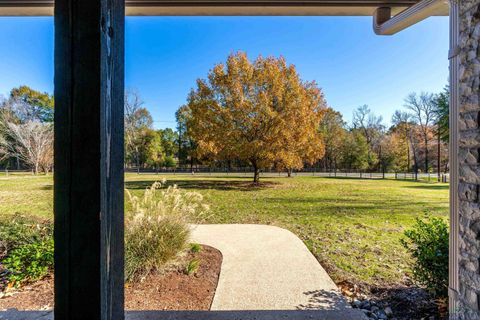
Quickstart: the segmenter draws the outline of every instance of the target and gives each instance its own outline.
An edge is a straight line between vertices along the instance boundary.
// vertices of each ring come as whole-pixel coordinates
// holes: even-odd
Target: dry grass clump
[[[190,229],[188,222],[191,218],[203,216],[209,209],[207,205],[203,203],[203,196],[197,192],[186,192],[180,189],[176,185],[163,188],[165,181],[163,183],[155,182],[147,189],[142,197],[133,196],[130,192],[126,191],[131,205],[131,210],[126,214],[125,229],[125,281],[132,281],[142,277],[155,270],[159,270],[168,262],[176,258],[179,253],[187,247],[190,234]]]

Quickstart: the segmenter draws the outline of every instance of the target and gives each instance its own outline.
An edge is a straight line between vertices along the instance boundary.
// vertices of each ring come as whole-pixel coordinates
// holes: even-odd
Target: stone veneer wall
[[[480,0],[452,0],[459,3],[459,50],[459,120],[458,124],[459,136],[459,242],[459,302],[455,314],[457,319],[480,319],[480,192],[480,76]]]

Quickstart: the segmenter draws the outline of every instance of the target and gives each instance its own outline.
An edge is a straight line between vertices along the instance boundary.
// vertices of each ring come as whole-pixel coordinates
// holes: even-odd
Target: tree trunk
[[[414,165],[414,170],[415,180],[417,180],[419,166],[418,164],[418,160],[416,156],[415,151],[413,151]]]
[[[135,146],[135,157],[137,169],[140,166],[139,161],[139,153],[138,146]]]
[[[259,182],[260,174],[260,169],[258,167],[256,162],[254,161],[252,161],[252,165],[254,169],[254,181],[252,181],[256,184],[260,183]]]
[[[287,174],[288,178],[290,178],[292,174],[292,169],[287,169]]]
[[[440,131],[438,128],[437,137],[437,170],[438,182],[442,181],[441,180],[440,165],[441,167],[441,142]]]
[[[182,151],[182,142],[181,144],[182,139],[180,134],[179,133],[178,144],[178,150],[177,157],[179,161],[179,166],[183,165],[182,164],[182,159],[183,161],[182,156],[183,158]]]
[[[428,163],[429,165],[428,158],[428,140],[429,139],[425,138],[425,173],[429,172],[428,171]]]
[[[407,170],[405,171],[409,171],[411,169],[410,166],[411,168],[410,161],[410,149],[409,144],[407,139],[406,147],[407,145]]]
[[[135,154],[136,160],[137,174],[141,173],[140,172],[139,156],[138,146],[135,146]]]
[[[259,169],[257,168],[255,168],[254,171],[254,183],[258,184],[259,183],[260,173]]]

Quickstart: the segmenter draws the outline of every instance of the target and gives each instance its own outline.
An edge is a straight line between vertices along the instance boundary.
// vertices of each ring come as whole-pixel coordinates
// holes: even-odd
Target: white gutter
[[[431,16],[440,15],[448,15],[448,4],[446,0],[423,0],[408,8],[396,15],[391,17],[391,7],[381,7],[376,10],[373,16],[373,26],[374,32],[378,35],[392,35],[417,23]]]

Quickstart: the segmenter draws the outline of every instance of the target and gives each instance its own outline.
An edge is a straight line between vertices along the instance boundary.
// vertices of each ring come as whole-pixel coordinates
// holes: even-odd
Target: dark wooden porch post
[[[55,0],[55,170],[54,183],[55,237],[55,319],[113,320],[124,319],[123,279],[123,202],[123,167],[124,33],[124,0]]]

